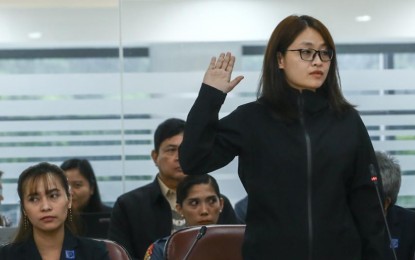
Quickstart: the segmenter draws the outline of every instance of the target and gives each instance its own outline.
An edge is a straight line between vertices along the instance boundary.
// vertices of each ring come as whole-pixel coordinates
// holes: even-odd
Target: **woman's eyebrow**
[[[36,191],[34,192],[29,193],[25,196],[27,197],[36,196],[40,194]]]
[[[316,44],[312,42],[306,41],[304,41],[299,44],[307,47],[311,47],[316,46]],[[321,43],[318,48],[325,47],[328,45],[325,43]]]
[[[59,192],[59,189],[55,188],[51,189],[46,190],[46,194],[49,194],[55,192]]]

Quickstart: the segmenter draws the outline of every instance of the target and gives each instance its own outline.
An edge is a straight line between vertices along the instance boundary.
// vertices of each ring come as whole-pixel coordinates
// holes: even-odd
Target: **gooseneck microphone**
[[[189,256],[196,244],[205,234],[207,230],[207,227],[206,226],[202,226],[199,230],[198,234],[197,234],[196,238],[186,254],[183,259],[183,260],[187,260]]]
[[[395,260],[397,260],[395,249],[392,243],[392,239],[388,223],[387,224],[387,219],[386,219],[384,207],[381,199],[379,190],[378,185],[378,177],[376,173],[376,170],[373,164],[371,164],[369,165],[369,169],[371,176],[371,180],[374,184],[376,191],[379,203],[381,208],[382,214],[384,221],[391,249]]]

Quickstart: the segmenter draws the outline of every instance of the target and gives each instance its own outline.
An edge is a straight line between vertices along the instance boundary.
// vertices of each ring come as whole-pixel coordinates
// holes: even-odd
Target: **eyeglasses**
[[[324,62],[331,61],[333,57],[334,51],[329,49],[325,50],[317,50],[309,48],[310,49],[303,49],[285,50],[288,51],[298,51],[300,54],[301,59],[305,61],[313,61],[315,58],[317,53],[320,59],[320,60]]]

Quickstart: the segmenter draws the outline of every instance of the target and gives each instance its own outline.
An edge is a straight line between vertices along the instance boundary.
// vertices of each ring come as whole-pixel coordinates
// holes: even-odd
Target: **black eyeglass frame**
[[[305,61],[313,61],[315,58],[318,53],[318,55],[321,61],[326,62],[331,61],[333,58],[334,54],[334,50],[329,49],[325,50],[318,50],[310,48],[303,48],[299,49],[288,49],[285,51],[298,51],[300,55],[300,58]],[[303,56],[303,51],[312,51],[314,52],[311,57],[311,59],[304,59]],[[322,52],[326,52],[328,53],[330,57],[328,60],[324,59],[323,59],[321,54]]]

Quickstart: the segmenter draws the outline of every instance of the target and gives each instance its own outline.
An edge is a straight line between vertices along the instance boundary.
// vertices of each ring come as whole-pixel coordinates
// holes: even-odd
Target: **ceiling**
[[[346,1],[324,0],[307,1],[303,0],[275,0],[271,1],[261,0],[225,0],[220,1],[202,0],[81,0],[0,0],[0,46],[7,48],[57,45],[62,46],[93,45],[138,44],[174,42],[242,41],[247,42],[266,41],[278,22],[289,14],[309,14],[321,20],[331,31],[336,42],[351,43],[415,42],[415,0],[403,0],[389,1],[383,0],[350,0]],[[367,22],[356,22],[355,17],[370,14],[371,20]]]

